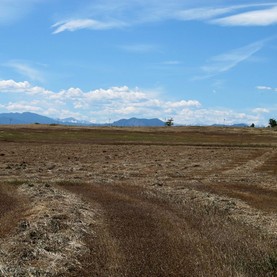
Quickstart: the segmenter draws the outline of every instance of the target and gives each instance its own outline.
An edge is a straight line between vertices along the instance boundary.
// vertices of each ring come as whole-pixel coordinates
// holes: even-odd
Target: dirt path
[[[86,198],[94,204],[98,203],[104,212],[102,222],[96,231],[96,236],[86,242],[90,244],[91,254],[83,260],[83,267],[87,269],[80,273],[84,276],[127,276],[137,277],[150,276],[154,277],[163,276],[235,276],[242,274],[241,276],[258,276],[256,266],[267,271],[263,266],[264,261],[260,260],[264,254],[261,248],[262,242],[256,236],[241,226],[237,226],[216,216],[204,219],[201,211],[185,210],[179,206],[149,195],[146,191],[138,187],[115,185],[67,185],[67,189]],[[247,260],[257,260],[255,264],[247,264]]]

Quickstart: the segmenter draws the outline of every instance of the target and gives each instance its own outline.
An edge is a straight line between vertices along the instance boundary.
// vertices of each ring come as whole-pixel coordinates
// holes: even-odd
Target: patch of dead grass
[[[23,212],[28,208],[28,204],[25,197],[17,193],[17,188],[13,186],[13,182],[6,182],[0,184],[0,226],[1,224],[0,233],[0,238],[4,238],[7,235],[14,231],[14,229],[21,217]]]
[[[78,271],[81,265],[79,259],[88,250],[83,240],[86,234],[92,232],[90,227],[94,222],[94,212],[89,205],[84,203],[74,195],[65,192],[54,187],[48,183],[32,183],[28,182],[23,184],[18,188],[18,192],[25,196],[29,201],[29,208],[23,214],[13,233],[8,237],[1,239],[0,262],[0,275],[5,276],[62,276],[60,275],[73,276]]]

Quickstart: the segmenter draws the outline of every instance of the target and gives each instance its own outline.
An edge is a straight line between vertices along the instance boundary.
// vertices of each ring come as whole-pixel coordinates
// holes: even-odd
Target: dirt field
[[[277,276],[277,130],[246,128],[241,129],[200,127],[148,128],[86,128],[34,125],[30,126],[0,126],[0,172],[1,176],[0,197],[0,276],[124,276],[129,277],[142,276]]]

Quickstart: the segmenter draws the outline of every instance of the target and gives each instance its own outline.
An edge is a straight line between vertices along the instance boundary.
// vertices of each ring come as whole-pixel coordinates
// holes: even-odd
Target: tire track
[[[191,261],[193,249],[188,245],[187,246],[183,235],[185,225],[182,219],[168,209],[164,209],[162,203],[154,202],[144,197],[140,189],[132,187],[126,191],[121,187],[116,187],[94,186],[84,188],[76,187],[67,188],[85,196],[91,201],[95,201],[101,205],[105,210],[105,217],[108,224],[106,228],[109,228],[108,233],[108,238],[105,234],[106,244],[115,245],[117,246],[112,248],[119,253],[107,253],[110,257],[104,259],[107,264],[102,264],[102,269],[98,276],[166,276],[187,276],[185,272],[189,272],[193,271],[188,262],[186,267],[184,267],[184,259],[189,256]]]
[[[103,211],[102,222],[95,231],[97,235],[87,239],[87,243],[91,250],[91,255],[84,258],[84,271],[80,273],[84,276],[119,277],[142,277],[147,276],[156,277],[209,276],[238,276],[241,272],[243,276],[261,276],[252,274],[257,271],[255,264],[248,264],[248,261],[257,260],[258,267],[260,256],[265,256],[261,249],[253,242],[253,238],[258,241],[257,235],[250,232],[243,227],[230,222],[223,217],[212,215],[204,217],[203,211],[183,206],[160,199],[156,196],[148,196],[146,188],[121,185],[104,185],[80,184],[78,185],[64,185],[65,188],[83,197],[93,204],[98,203]],[[242,260],[245,265],[241,267]]]

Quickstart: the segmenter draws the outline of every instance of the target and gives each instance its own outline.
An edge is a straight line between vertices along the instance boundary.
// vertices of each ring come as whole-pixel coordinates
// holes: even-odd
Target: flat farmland
[[[277,131],[269,128],[166,127],[160,128],[68,127],[62,126],[28,125],[22,126],[0,126],[0,276],[120,276],[133,277],[154,276],[277,276]]]

